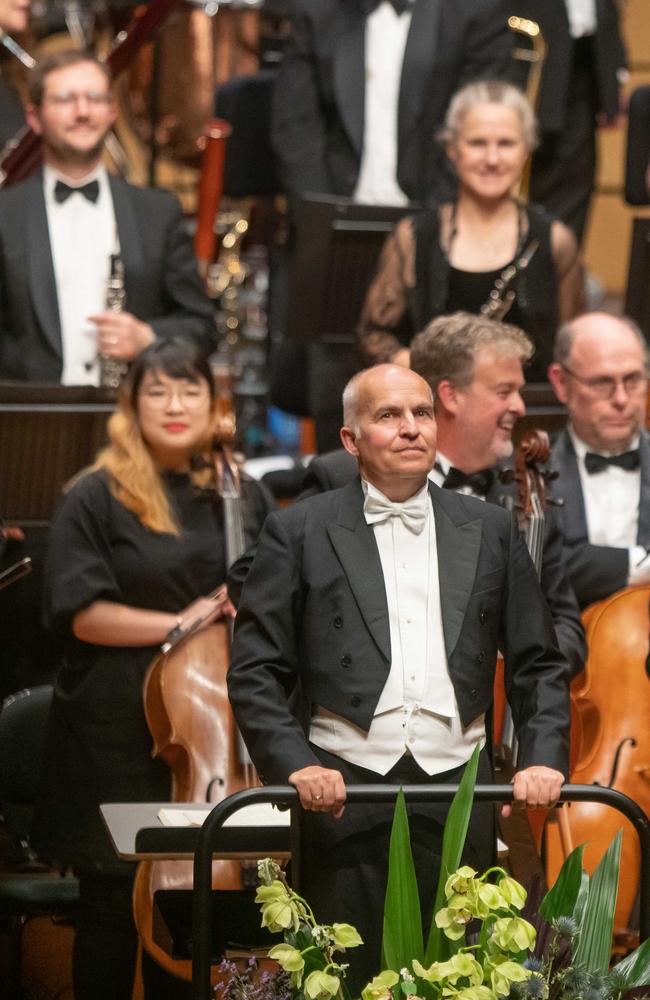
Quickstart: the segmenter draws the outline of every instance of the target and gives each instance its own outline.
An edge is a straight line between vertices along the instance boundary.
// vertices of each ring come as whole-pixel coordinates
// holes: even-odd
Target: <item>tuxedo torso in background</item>
[[[538,113],[542,144],[533,159],[530,197],[574,229],[579,236],[584,229],[589,201],[594,184],[596,115],[601,114],[611,120],[618,114],[618,71],[626,66],[626,55],[620,32],[618,7],[615,0],[595,0],[595,31],[590,37],[577,40],[572,38],[566,0],[519,0],[516,13],[539,23],[548,47],[548,52],[543,71]]]
[[[551,484],[551,496],[564,500],[562,506],[556,508],[565,542],[567,566],[579,604],[583,607],[607,597],[627,585],[629,570],[629,552],[627,548],[590,544],[584,498],[575,450],[568,432],[563,430],[552,447],[550,465],[559,475]],[[639,449],[641,475],[637,543],[646,548],[650,545],[650,441],[646,431],[641,431]]]
[[[291,196],[314,192],[352,196],[358,179],[364,141],[365,49],[366,17],[373,4],[358,0],[296,0],[293,6],[292,31],[274,96],[273,136],[285,186]],[[506,28],[508,12],[500,0],[415,0],[403,61],[398,108],[397,182],[410,200],[425,201],[433,197],[440,179],[433,135],[441,123],[453,92],[474,77],[504,76],[510,67],[511,39]]]
[[[583,667],[586,655],[586,648],[579,610],[567,573],[565,563],[564,540],[559,527],[555,508],[547,510],[544,527],[544,541],[541,578],[541,587],[550,609],[560,648],[569,662],[572,677],[576,675]],[[356,460],[342,448],[333,452],[315,457],[306,470],[301,498],[316,495],[325,491],[340,488],[353,480],[357,474]],[[502,506],[508,505],[506,499],[509,495],[514,501],[514,486],[505,486],[496,477],[485,498],[488,502]]]
[[[62,346],[55,276],[53,267],[41,170],[27,180],[0,192],[0,378],[24,381],[59,382],[62,371]],[[202,290],[190,239],[185,231],[179,204],[169,192],[133,186],[115,177],[109,177],[121,258],[125,271],[125,310],[151,325],[157,337],[177,335],[200,337],[206,347],[210,345],[213,307]]]

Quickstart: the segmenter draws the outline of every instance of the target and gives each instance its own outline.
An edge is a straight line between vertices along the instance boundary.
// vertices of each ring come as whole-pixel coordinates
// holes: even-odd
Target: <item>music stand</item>
[[[360,205],[346,199],[320,195],[305,197],[301,204],[296,249],[289,277],[289,292],[286,333],[288,339],[326,344],[354,344],[356,328],[367,291],[376,271],[379,255],[385,239],[392,231],[397,221],[414,210],[414,206],[397,207]]]
[[[289,273],[287,318],[285,328],[287,341],[293,345],[289,363],[275,375],[276,386],[291,383],[306,384],[307,392],[300,397],[315,419],[318,452],[339,447],[338,431],[341,423],[341,396],[344,386],[360,366],[356,342],[356,330],[367,291],[375,274],[382,246],[398,220],[413,210],[414,206],[395,207],[360,205],[345,199],[321,195],[304,197],[297,222],[297,243]]]
[[[638,323],[646,339],[650,341],[650,218],[638,217],[634,219],[625,307],[625,313]]]
[[[0,453],[2,457],[2,475],[0,481],[0,511],[5,521],[19,525],[42,526],[48,524],[66,482],[94,459],[96,453],[105,441],[107,418],[114,408],[114,395],[111,390],[87,387],[9,383],[0,383]]]

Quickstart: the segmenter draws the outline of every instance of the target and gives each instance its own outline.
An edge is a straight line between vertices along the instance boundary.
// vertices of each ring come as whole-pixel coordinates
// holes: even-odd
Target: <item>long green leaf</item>
[[[579,892],[573,912],[573,917],[579,929],[581,928],[588,899],[590,890],[590,877],[588,873],[583,870]]]
[[[572,916],[574,911],[580,890],[582,878],[582,859],[585,845],[580,845],[572,851],[563,864],[554,885],[546,895],[541,903],[540,910],[541,915],[549,923],[554,919],[561,916]]]
[[[625,977],[627,988],[646,986],[650,985],[650,939],[647,939],[637,948],[619,962],[614,968],[617,973]]]
[[[425,956],[425,968],[435,961],[443,961],[465,944],[462,938],[457,942],[451,942],[435,924],[435,913],[445,905],[444,887],[448,876],[459,867],[466,837],[473,801],[480,749],[477,745],[464,772],[457,792],[452,801],[444,827],[440,872]]]
[[[384,968],[399,970],[404,967],[410,968],[413,959],[422,960],[423,950],[422,920],[416,876],[411,847],[408,818],[403,792],[400,787],[396,802],[390,841],[387,889],[385,899],[382,949]]]
[[[611,952],[615,907],[618,889],[622,831],[619,830],[600,862],[591,879],[589,894],[585,908],[577,946],[574,956],[575,965],[582,965],[594,974],[603,975],[608,971]]]

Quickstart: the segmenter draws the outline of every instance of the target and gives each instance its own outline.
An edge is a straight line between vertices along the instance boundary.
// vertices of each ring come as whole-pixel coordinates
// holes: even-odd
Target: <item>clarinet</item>
[[[112,312],[119,313],[123,310],[126,296],[124,274],[124,264],[118,252],[110,255],[110,271],[107,286],[106,309]],[[126,373],[128,366],[126,362],[100,353],[99,358],[100,386],[112,389],[117,389]]]
[[[481,307],[480,314],[494,320],[502,320],[509,310],[516,296],[516,291],[513,286],[521,273],[525,271],[539,246],[539,240],[533,240],[517,260],[505,268],[500,277],[496,279],[494,287],[491,291],[487,300]]]

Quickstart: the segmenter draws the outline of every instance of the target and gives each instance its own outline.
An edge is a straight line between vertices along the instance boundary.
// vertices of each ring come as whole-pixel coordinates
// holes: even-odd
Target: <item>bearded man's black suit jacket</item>
[[[40,170],[27,180],[0,192],[0,379],[59,383],[63,367],[61,332],[55,278],[49,236],[42,175]],[[180,205],[169,192],[131,185],[111,175],[110,183],[121,254],[125,270],[125,310],[151,325],[157,337],[177,335],[197,338],[207,350],[212,344],[213,307],[202,288],[190,239],[185,232]]]
[[[256,767],[266,783],[285,783],[293,771],[319,763],[288,700],[299,682],[305,706],[317,704],[367,730],[391,667],[388,608],[379,554],[372,528],[364,521],[362,487],[358,479],[343,488],[312,497],[268,517],[242,595],[237,617],[228,684],[233,710]],[[519,766],[546,765],[566,773],[569,724],[567,663],[558,649],[552,625],[529,555],[519,536],[514,518],[501,508],[429,485],[435,519],[444,638],[450,674],[464,725],[491,708],[496,650],[504,652],[506,688],[520,745]]]

